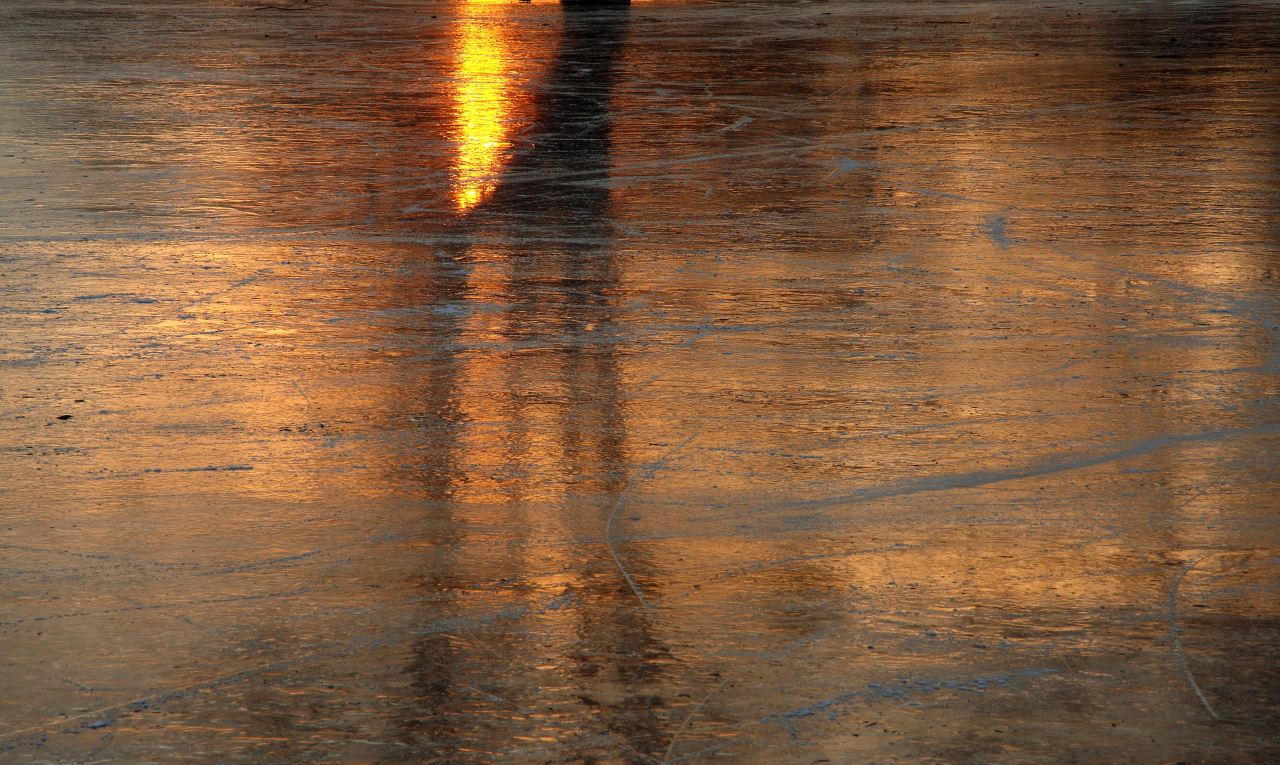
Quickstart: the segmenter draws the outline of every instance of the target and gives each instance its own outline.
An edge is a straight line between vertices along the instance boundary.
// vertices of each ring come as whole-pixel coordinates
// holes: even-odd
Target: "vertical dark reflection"
[[[563,36],[545,87],[535,101],[538,128],[529,150],[513,158],[491,198],[471,215],[508,232],[522,243],[513,255],[506,290],[510,302],[506,332],[518,346],[548,347],[547,371],[565,388],[567,404],[560,413],[563,462],[575,481],[589,480],[590,488],[610,495],[620,490],[625,462],[622,403],[613,322],[619,286],[607,181],[611,151],[609,103],[629,17],[626,6],[598,9],[566,4]],[[523,407],[515,403],[511,410],[518,419]]]
[[[609,104],[617,62],[630,19],[626,4],[603,7],[566,1],[564,39],[540,105],[543,128],[534,150],[513,162],[508,180],[497,189],[492,202],[495,212],[564,242],[559,254],[530,250],[512,285],[517,295],[559,294],[557,330],[572,339],[562,351],[563,372],[583,426],[574,432],[593,438],[564,444],[570,464],[583,464],[585,455],[594,455],[605,495],[618,495],[625,487],[621,389],[611,328],[613,295],[618,291],[618,268],[614,262],[607,179],[611,148]],[[578,698],[606,734],[625,743],[624,758],[637,763],[662,754],[669,739],[665,703],[656,686],[670,657],[648,615],[603,549],[580,568],[570,592],[576,603],[575,649],[569,653],[581,688]],[[660,593],[660,584],[648,575],[644,553],[619,540],[618,551],[651,597]],[[592,747],[586,740],[580,744],[584,759],[593,762]],[[611,746],[595,754],[604,758],[617,747]],[[525,322],[522,329],[541,326],[544,322]],[[527,301],[520,310],[534,309]]]
[[[529,732],[529,719],[513,720],[546,697],[536,686],[534,665],[556,664],[576,680],[576,690],[565,691],[576,722],[556,725],[553,736],[587,761],[615,756],[621,739],[631,761],[660,756],[669,742],[669,724],[658,685],[671,655],[604,546],[591,541],[573,554],[564,591],[550,592],[520,585],[550,565],[524,551],[551,496],[569,533],[599,540],[611,504],[628,482],[623,385],[616,355],[621,338],[615,324],[620,286],[608,182],[611,153],[610,101],[630,16],[625,4],[596,5],[565,3],[562,36],[550,69],[532,103],[527,148],[510,158],[494,188],[450,228],[454,243],[438,255],[448,271],[421,302],[436,305],[481,304],[497,317],[485,320],[490,341],[477,347],[463,320],[430,322],[421,339],[428,366],[417,382],[424,426],[415,468],[397,477],[415,485],[433,514],[430,545],[417,586],[427,606],[409,666],[414,712],[398,721],[400,741],[446,761],[474,759],[473,751],[501,751]],[[572,604],[571,615],[549,645],[529,621],[490,620],[473,626],[460,605],[460,592],[492,592],[495,601],[535,612],[549,596]],[[460,554],[477,512],[505,521],[512,552]],[[655,597],[661,590],[642,551],[618,540],[616,549],[644,589]],[[484,412],[486,435],[460,436],[470,412]],[[472,374],[464,380],[458,366],[471,364]]]
[[[459,549],[464,536],[451,499],[461,471],[459,464],[462,413],[459,408],[460,372],[457,350],[463,329],[461,315],[445,314],[422,329],[421,353],[425,355],[422,375],[414,381],[418,401],[422,402],[413,418],[420,423],[412,478],[425,512],[432,553],[426,555],[417,581],[413,583],[427,600],[434,622],[458,617],[457,594],[466,588],[466,578],[459,568]],[[453,646],[447,635],[429,631],[414,644],[414,659],[407,669],[417,713],[402,723],[409,739],[445,751],[455,751],[459,745],[453,717],[460,711],[453,687]],[[422,302],[431,305],[451,305],[466,298],[466,273],[443,256],[423,287]]]

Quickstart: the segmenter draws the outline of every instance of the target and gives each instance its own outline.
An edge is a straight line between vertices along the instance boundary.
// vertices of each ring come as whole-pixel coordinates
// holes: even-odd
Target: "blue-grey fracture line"
[[[1170,623],[1170,630],[1175,654],[1185,675],[1198,698],[1214,720],[1221,719],[1205,696],[1190,669],[1183,650],[1180,635],[1180,631],[1177,626],[1177,595],[1183,579],[1204,560],[1211,557],[1211,553],[1200,557],[1184,568],[1175,578],[1169,595]]]
[[[646,466],[631,479],[616,500],[606,524],[605,542],[609,552],[620,572],[643,607],[647,610],[651,608],[640,589],[623,563],[615,548],[612,530],[617,513],[631,490],[640,478],[649,475],[667,463],[677,453],[696,438],[696,434],[691,436],[657,460]]]
[[[1167,446],[1204,441],[1217,441],[1244,436],[1280,434],[1280,427],[1241,428],[1151,439],[1128,448],[1084,459],[1055,461],[1004,471],[977,471],[866,490],[862,492],[829,498],[789,502],[762,509],[774,510],[831,506],[919,493],[971,488],[1008,481],[1070,471],[1151,453]]]

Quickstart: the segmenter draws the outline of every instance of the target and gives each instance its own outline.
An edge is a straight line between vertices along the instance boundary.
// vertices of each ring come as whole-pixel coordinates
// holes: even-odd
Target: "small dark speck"
[[[82,403],[86,401],[83,399],[75,399],[74,402],[77,403]]]
[[[65,415],[61,415],[56,418],[56,419],[65,421],[71,419],[72,415],[67,414]]]

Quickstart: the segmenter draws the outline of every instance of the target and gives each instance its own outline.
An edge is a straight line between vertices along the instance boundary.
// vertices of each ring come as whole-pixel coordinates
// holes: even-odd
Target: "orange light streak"
[[[482,0],[474,0],[467,5],[476,13],[461,20],[455,77],[456,81],[454,95],[457,117],[454,139],[458,146],[454,175],[454,203],[461,212],[473,208],[492,192],[496,184],[496,176],[505,161],[511,143],[508,138],[512,107],[512,84],[507,71],[511,65],[510,42],[500,28],[498,15],[481,11],[488,4]]]

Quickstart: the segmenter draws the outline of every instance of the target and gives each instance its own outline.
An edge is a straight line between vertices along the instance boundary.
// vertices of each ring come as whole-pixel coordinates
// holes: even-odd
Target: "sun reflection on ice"
[[[454,92],[457,114],[454,139],[458,146],[455,170],[454,202],[459,210],[466,211],[480,203],[494,188],[496,175],[505,160],[511,145],[508,139],[512,107],[512,85],[508,71],[512,64],[510,39],[498,25],[500,19],[492,0],[472,0],[466,6],[475,13],[460,20]]]

